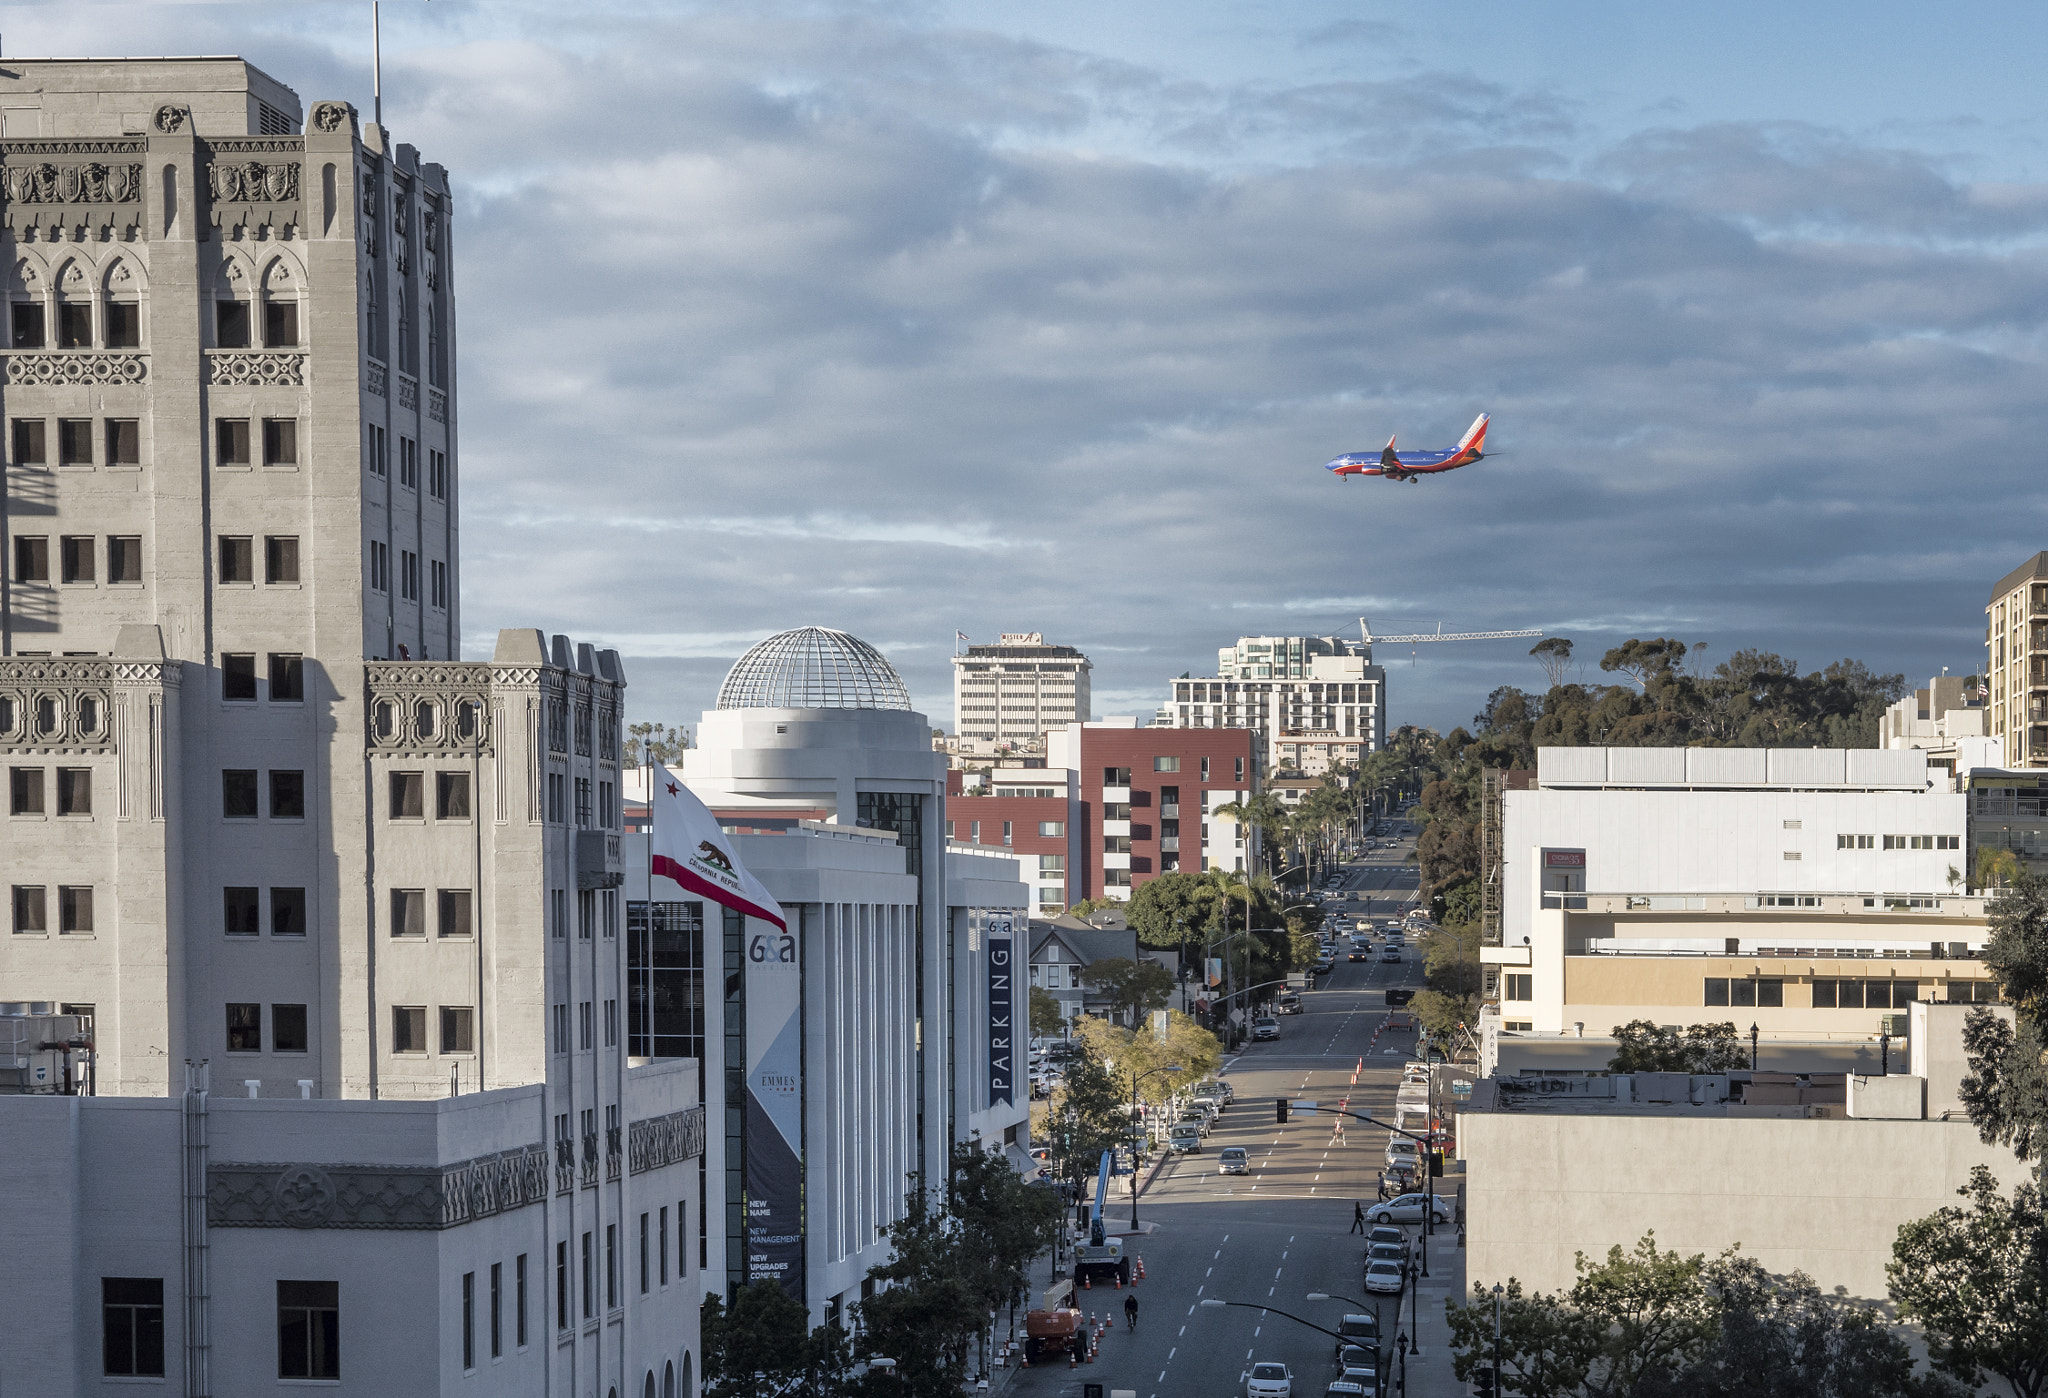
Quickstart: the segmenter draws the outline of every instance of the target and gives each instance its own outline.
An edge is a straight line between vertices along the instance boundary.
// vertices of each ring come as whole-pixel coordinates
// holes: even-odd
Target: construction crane
[[[1375,636],[1370,630],[1368,618],[1360,617],[1359,622],[1363,641],[1368,650],[1375,642],[1411,644],[1458,641],[1474,641],[1541,637],[1546,634],[1542,628],[1514,629],[1455,633],[1444,633],[1441,622],[1434,633]]]

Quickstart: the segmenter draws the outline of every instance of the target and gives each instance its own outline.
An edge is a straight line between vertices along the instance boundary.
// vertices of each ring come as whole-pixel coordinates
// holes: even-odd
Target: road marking
[[[1184,1324],[1178,1333],[1177,1337],[1184,1337],[1186,1328]]]
[[[1169,1356],[1169,1362],[1177,1353],[1177,1346],[1170,1349]]]

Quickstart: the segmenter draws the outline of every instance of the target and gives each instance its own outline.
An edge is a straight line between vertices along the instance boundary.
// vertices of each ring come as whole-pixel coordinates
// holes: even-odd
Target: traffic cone
[[[1141,1280],[1145,1279],[1145,1270],[1142,1257],[1141,1255],[1136,1258],[1136,1279]]]
[[[1092,1274],[1084,1274],[1083,1285],[1083,1290],[1092,1290]]]
[[[1078,1366],[1078,1358],[1076,1352],[1071,1348],[1069,1349],[1070,1371]]]

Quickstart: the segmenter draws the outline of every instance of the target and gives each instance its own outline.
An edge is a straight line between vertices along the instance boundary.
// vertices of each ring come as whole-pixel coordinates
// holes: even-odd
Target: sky
[[[953,635],[1035,630],[1093,657],[1096,714],[1146,713],[1239,634],[1535,627],[1573,639],[1589,681],[1605,648],[1652,633],[1706,644],[1705,662],[1754,645],[1817,667],[1847,655],[1912,680],[1978,668],[1990,585],[2042,547],[2043,330],[2048,320],[2048,122],[2024,58],[2048,40],[2048,8],[2012,4],[1220,3],[1204,0],[580,4],[400,2],[383,6],[385,123],[454,179],[465,654],[486,659],[499,626],[534,626],[621,649],[633,718],[693,725],[734,657],[765,634],[808,623],[848,629],[887,653],[934,724],[950,728]],[[240,53],[301,94],[371,106],[367,4],[0,6],[6,54]],[[1527,640],[1384,648],[1391,723],[1466,724],[1495,685],[1542,686]],[[1498,457],[1418,484],[1332,478],[1321,464],[1344,450],[1447,446],[1483,410]]]

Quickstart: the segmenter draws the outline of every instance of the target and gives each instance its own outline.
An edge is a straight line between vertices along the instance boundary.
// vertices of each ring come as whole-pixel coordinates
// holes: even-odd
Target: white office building
[[[1041,633],[1003,633],[996,644],[970,644],[964,653],[952,656],[957,743],[961,753],[991,753],[999,749],[1038,744],[1051,729],[1092,719],[1091,661],[1075,647],[1047,643]]]
[[[1247,636],[1219,650],[1215,676],[1200,678],[1184,675],[1170,683],[1171,695],[1154,720],[1160,726],[1254,729],[1259,734],[1265,771],[1317,775],[1357,761],[1384,746],[1386,730],[1386,671],[1373,663],[1370,646],[1336,636]]]

